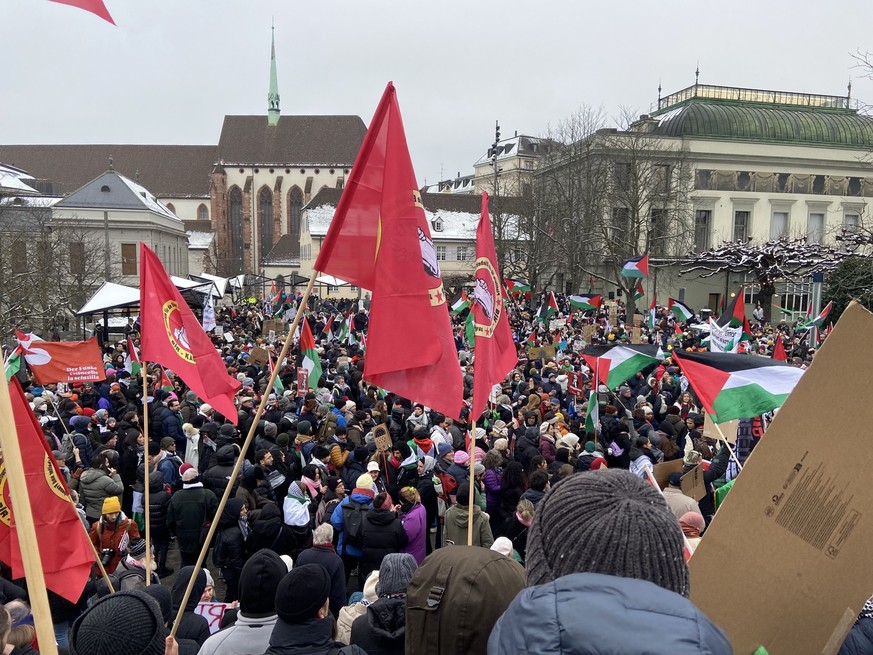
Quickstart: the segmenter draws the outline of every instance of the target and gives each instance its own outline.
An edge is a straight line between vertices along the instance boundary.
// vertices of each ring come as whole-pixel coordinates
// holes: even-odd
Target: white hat
[[[376,461],[372,461],[368,463],[367,467],[367,471],[370,472],[379,472],[380,470],[379,465]]]
[[[511,558],[513,550],[512,543],[507,537],[498,537],[489,549]]]

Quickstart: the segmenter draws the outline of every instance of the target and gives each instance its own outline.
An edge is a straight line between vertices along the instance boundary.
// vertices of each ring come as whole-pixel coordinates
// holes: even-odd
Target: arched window
[[[209,212],[207,206],[202,202],[197,209],[197,220],[209,220]]]
[[[243,203],[242,192],[238,187],[233,187],[230,191],[229,198],[230,234],[231,239],[230,248],[230,253],[229,272],[236,274],[243,272],[243,214],[242,209]]]
[[[301,231],[301,217],[303,202],[303,195],[301,190],[295,186],[290,190],[288,198],[288,208],[289,224],[288,233],[295,239],[299,239]]]
[[[263,261],[272,248],[273,244],[273,216],[272,193],[268,187],[263,187],[258,196],[259,216],[260,258]]]
[[[174,205],[171,203],[167,203],[166,206],[174,215],[176,212]]]

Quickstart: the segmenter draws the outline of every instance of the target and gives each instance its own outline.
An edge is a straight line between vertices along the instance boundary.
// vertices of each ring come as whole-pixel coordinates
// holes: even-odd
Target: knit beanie
[[[355,488],[365,489],[372,491],[373,489],[373,482],[372,477],[368,473],[360,474],[355,483]]]
[[[278,616],[281,620],[291,624],[299,624],[316,617],[318,610],[322,608],[330,594],[331,585],[329,574],[320,564],[307,564],[295,568],[284,576],[278,584],[275,595],[275,603]],[[300,592],[305,589],[305,593]]]
[[[500,437],[494,441],[494,449],[498,451],[506,451],[508,448],[508,439]]]
[[[265,437],[270,438],[275,438],[277,434],[277,424],[267,421],[265,421],[263,430]]]
[[[140,590],[152,597],[159,605],[164,623],[167,624],[173,619],[171,590],[167,587],[161,584],[151,584]]]
[[[405,553],[390,553],[385,556],[379,569],[379,576],[376,588],[376,594],[380,597],[392,594],[405,594],[409,583],[417,567],[417,562],[411,554]]]
[[[299,435],[310,435],[311,431],[311,423],[306,420],[302,420],[297,423],[297,431]]]
[[[290,442],[290,438],[287,433],[283,432],[278,434],[276,438],[276,442],[278,446],[283,447],[288,446]]]
[[[596,448],[595,443],[592,441],[587,441],[585,444],[584,448],[587,453],[594,453]]]
[[[139,591],[120,591],[99,600],[86,610],[74,623],[70,631],[69,644],[70,655],[162,655],[165,651],[165,640],[168,633],[158,603],[148,595]],[[117,623],[122,616],[125,624],[123,638],[119,638],[119,632],[108,627]]]
[[[270,616],[276,613],[275,597],[277,588],[279,583],[287,573],[288,569],[278,554],[269,549],[263,549],[254,553],[244,565],[240,574],[239,583],[239,600],[240,612],[247,617],[254,618]]]
[[[689,576],[684,557],[682,532],[675,517],[659,492],[626,470],[616,469],[570,476],[550,489],[537,508],[527,544],[526,573],[528,586],[543,584],[572,573],[589,572],[646,580],[687,597],[689,593]]]
[[[469,463],[469,457],[468,452],[461,450],[454,452],[454,458],[453,460],[455,464],[463,465]]]
[[[144,539],[132,539],[128,547],[128,554],[134,559],[138,560],[143,558],[146,553],[146,543]]]

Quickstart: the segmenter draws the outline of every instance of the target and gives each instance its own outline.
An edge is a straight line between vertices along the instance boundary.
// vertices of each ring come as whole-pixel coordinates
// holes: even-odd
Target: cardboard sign
[[[683,468],[684,464],[682,459],[678,459],[656,464],[653,468],[653,476],[662,490],[668,485],[668,480],[671,473],[676,472],[681,472]]]
[[[393,444],[392,440],[387,428],[383,423],[374,428],[374,439],[378,452],[387,452],[391,451]]]
[[[572,344],[572,350],[575,352],[581,352],[584,348],[586,343],[582,340],[575,340]]]
[[[594,337],[596,333],[597,326],[588,324],[583,326],[583,340],[588,343],[590,343]]]
[[[579,398],[584,397],[583,381],[581,372],[568,372],[568,386],[567,390],[569,394]]]
[[[199,602],[195,609],[195,613],[205,618],[209,625],[210,634],[213,634],[219,631],[222,619],[228,606],[227,604],[218,602]]]
[[[305,397],[308,390],[308,382],[309,372],[306,368],[298,367],[297,370],[297,397],[301,398]]]
[[[703,470],[702,466],[698,464],[681,478],[681,489],[684,494],[699,502],[706,494],[706,489],[703,477]]]
[[[704,411],[704,420],[703,435],[710,438],[721,440],[723,434],[725,440],[733,446],[737,441],[737,432],[739,423],[739,419],[718,424],[718,430],[712,421],[711,417],[708,413]]]
[[[633,344],[638,344],[642,343],[642,334],[640,325],[635,325],[632,329],[632,334],[631,336]]]
[[[556,353],[556,349],[554,345],[544,345],[528,349],[528,360],[542,359],[542,360],[555,358]]]
[[[263,367],[268,363],[269,356],[266,350],[259,346],[253,347],[249,353],[248,363],[258,367]]]
[[[218,325],[214,327],[212,331],[216,336],[220,336],[224,335],[224,330],[223,326]]]
[[[271,319],[263,321],[262,330],[262,334],[268,334],[272,331],[276,334],[280,334],[286,331],[285,328],[285,324],[283,320]]]
[[[839,447],[822,448],[822,435],[833,433],[833,413],[822,408],[844,406],[846,389],[854,389],[853,424],[863,426],[873,421],[873,391],[866,382],[873,367],[873,349],[861,347],[873,332],[873,315],[853,301],[844,313],[755,449],[730,491],[730,501],[722,505],[689,563],[692,602],[726,632],[736,653],[752,653],[761,645],[771,653],[836,653],[873,588],[873,568],[867,566],[873,534],[873,487],[870,483],[869,463],[873,457],[873,441],[865,430],[842,430]]]
[[[228,343],[232,343],[234,342],[234,338],[233,334],[229,332],[225,332],[223,335],[226,342]]]

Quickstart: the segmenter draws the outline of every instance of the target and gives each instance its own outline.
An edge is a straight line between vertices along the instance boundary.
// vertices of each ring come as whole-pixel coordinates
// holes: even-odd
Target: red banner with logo
[[[22,355],[39,383],[44,384],[60,382],[73,383],[91,382],[106,379],[100,348],[95,337],[83,342],[52,342],[35,339],[33,335],[17,332],[19,347]]]

